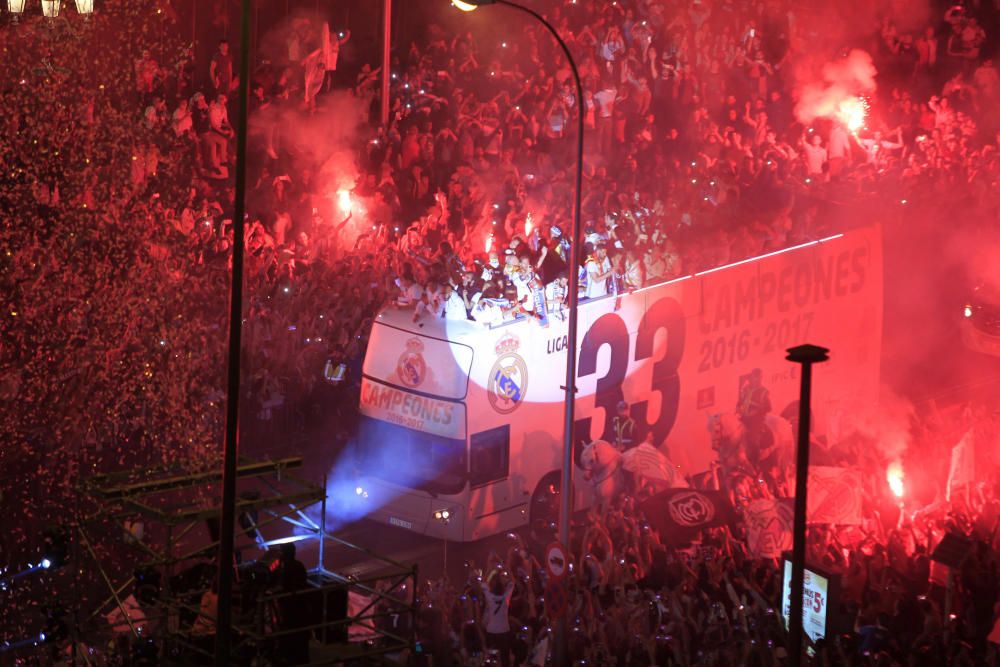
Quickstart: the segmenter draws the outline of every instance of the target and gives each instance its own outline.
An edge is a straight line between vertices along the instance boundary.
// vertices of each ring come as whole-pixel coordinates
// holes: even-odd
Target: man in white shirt
[[[651,248],[646,251],[647,255],[646,260],[646,275],[651,279],[661,279],[670,277],[669,267],[662,250]]]
[[[894,142],[883,139],[883,134],[879,131],[875,131],[871,139],[859,140],[859,144],[866,153],[866,163],[880,170],[886,166],[889,159],[889,152],[901,149],[903,145],[901,134],[901,127],[897,131],[897,141]]]
[[[502,269],[499,259],[499,254],[492,250],[489,254],[488,262],[484,267],[480,279],[484,281],[489,281],[494,279],[494,277],[502,273]]]
[[[645,267],[643,263],[641,254],[632,249],[628,249],[626,253],[624,265],[624,284],[627,289],[632,290],[638,289],[642,287],[644,283],[645,273]]]
[[[806,171],[809,176],[816,177],[822,176],[823,172],[823,168],[827,161],[828,157],[828,152],[822,145],[822,137],[817,134],[813,134],[810,142],[803,141],[802,146],[803,148]]]
[[[322,34],[323,61],[325,70],[324,85],[324,89],[327,93],[332,89],[336,72],[339,56],[340,47],[350,39],[350,31],[346,30],[333,34],[329,26],[329,22],[323,25]]]
[[[534,307],[533,305],[531,284],[535,277],[530,260],[527,256],[523,256],[519,261],[519,270],[511,273],[511,280],[516,290],[518,304],[527,311],[532,311]]]
[[[177,109],[172,113],[172,126],[176,136],[180,137],[193,131],[193,116],[188,106],[188,102],[187,98],[181,98]]]
[[[555,315],[562,319],[564,310],[567,306],[568,296],[568,277],[565,273],[561,273],[557,279],[545,286],[545,296],[547,312],[551,315]]]
[[[444,317],[449,320],[467,320],[467,313],[464,299],[458,293],[451,284],[447,284],[444,289],[444,296],[443,300],[444,310]]]
[[[612,274],[612,265],[607,256],[606,248],[602,245],[598,245],[593,255],[587,259],[586,265],[587,279],[585,298],[594,298],[605,296],[608,292],[608,280]]]
[[[617,98],[617,91],[610,77],[604,86],[593,97],[597,107],[598,146],[600,151],[606,155],[610,153],[612,141],[613,117],[615,102]]]
[[[214,145],[218,147],[219,151],[217,159],[220,164],[224,164],[228,162],[228,140],[234,136],[234,132],[229,123],[227,105],[228,101],[226,95],[220,93],[215,100],[209,107],[208,115],[210,124],[211,132],[219,138]]]
[[[444,293],[436,282],[430,280],[427,284],[422,297],[416,303],[413,318],[415,323],[421,315],[426,314],[433,318],[439,318],[444,316]]]
[[[419,284],[404,276],[400,276],[395,282],[400,291],[396,301],[396,305],[402,308],[408,308],[413,307],[423,297],[423,290]]]
[[[482,324],[490,326],[504,322],[504,312],[499,300],[494,298],[488,298],[480,296],[473,307],[472,312],[472,316],[474,320]]]
[[[840,123],[834,123],[830,131],[828,143],[828,149],[829,169],[831,177],[837,176],[842,170],[850,155],[850,143],[848,134],[845,128]]]
[[[514,585],[512,581],[504,581],[499,570],[494,570],[483,587],[485,608],[483,612],[483,619],[487,648],[497,650],[500,658],[502,667],[510,667],[511,663],[510,654],[510,636],[509,607]]]

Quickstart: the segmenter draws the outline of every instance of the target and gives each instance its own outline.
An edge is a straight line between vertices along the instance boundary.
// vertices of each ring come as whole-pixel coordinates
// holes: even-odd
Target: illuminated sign
[[[361,387],[360,410],[364,415],[408,428],[452,439],[464,440],[465,436],[465,405],[410,393],[364,378]]]
[[[829,617],[831,605],[830,598],[833,592],[830,578],[822,575],[807,567],[804,572],[803,603],[803,632],[814,642],[826,636],[831,621]],[[791,560],[786,557],[783,560],[782,609],[783,618],[787,628],[790,618],[792,565]]]

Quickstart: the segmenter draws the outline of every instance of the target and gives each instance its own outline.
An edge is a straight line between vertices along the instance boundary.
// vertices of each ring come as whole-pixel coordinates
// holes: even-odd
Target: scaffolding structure
[[[240,519],[236,534],[238,586],[234,594],[233,655],[242,662],[266,656],[291,638],[312,637],[310,664],[327,664],[362,658],[366,664],[395,664],[394,657],[404,656],[414,647],[416,569],[329,534],[326,529],[326,488],[293,474],[303,463],[299,457],[267,461],[239,461],[236,512]],[[220,514],[221,471],[192,472],[179,465],[95,475],[80,483],[80,497],[94,510],[77,520],[77,542],[99,574],[109,593],[97,606],[81,612],[74,640],[118,626],[119,633],[126,627],[134,642],[149,642],[146,635],[156,636],[155,650],[159,664],[190,664],[211,661],[214,635],[211,583],[215,575],[214,559],[219,542],[218,530],[211,530]],[[318,550],[315,566],[307,570],[307,586],[292,591],[280,586],[280,544],[314,544]],[[378,575],[360,578],[345,576],[326,568],[325,553],[330,546],[380,564]],[[287,609],[309,609],[310,623],[288,626],[280,616]],[[156,595],[143,595],[135,573],[156,572]],[[122,569],[106,554],[119,553],[133,569],[126,577],[109,573]],[[95,534],[118,543],[95,549]],[[319,509],[318,522],[306,511]],[[201,526],[207,527],[208,538],[198,534]]]

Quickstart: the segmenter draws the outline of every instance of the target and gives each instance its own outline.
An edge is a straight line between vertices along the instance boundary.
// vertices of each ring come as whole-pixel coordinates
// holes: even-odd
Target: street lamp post
[[[245,207],[250,59],[250,0],[241,0],[241,30],[238,96],[239,100],[236,136],[235,192],[234,197],[232,275],[230,299],[227,374],[226,422],[223,457],[223,477],[217,581],[218,586],[215,653],[215,666],[225,667],[231,663],[233,575],[234,565],[234,532],[236,516],[236,487],[239,429],[240,373],[243,308],[244,221]]]
[[[449,526],[450,522],[451,511],[447,509],[436,511],[434,515],[436,520],[440,522],[445,528],[443,540],[443,579],[446,583],[448,574],[447,570],[448,562],[448,532],[447,527]]]
[[[383,20],[381,94],[380,107],[380,121],[383,128],[388,129],[388,122],[390,103],[391,53],[392,0],[384,0],[382,21]]]
[[[786,359],[802,366],[800,390],[794,510],[792,568],[789,620],[789,648],[790,666],[795,667],[801,665],[801,655],[803,639],[803,598],[806,540],[808,470],[809,466],[809,442],[811,407],[812,364],[827,362],[829,349],[807,344],[788,349]]]
[[[463,11],[471,11],[480,6],[495,4],[504,5],[528,14],[544,26],[559,45],[570,65],[576,88],[578,125],[576,170],[572,232],[568,276],[568,290],[569,302],[567,322],[568,330],[564,408],[564,445],[560,492],[559,540],[568,548],[573,494],[573,464],[575,393],[577,349],[578,304],[581,222],[581,205],[584,145],[584,104],[582,84],[575,61],[568,47],[554,27],[540,14],[529,8],[507,0],[452,0],[453,5]],[[566,659],[566,622],[563,618],[557,627],[556,664],[563,665]]]

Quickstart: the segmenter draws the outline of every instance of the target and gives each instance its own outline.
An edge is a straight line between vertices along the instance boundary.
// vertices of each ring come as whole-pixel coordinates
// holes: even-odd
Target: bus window
[[[509,462],[509,446],[510,428],[508,424],[500,427],[472,435],[470,439],[470,480],[472,487],[505,478],[508,474]]]
[[[464,488],[466,478],[465,469],[465,440],[446,438],[363,416],[359,424],[359,442],[366,443],[366,450],[362,452],[368,473],[394,484],[406,487],[422,489],[435,494],[456,494]]]

